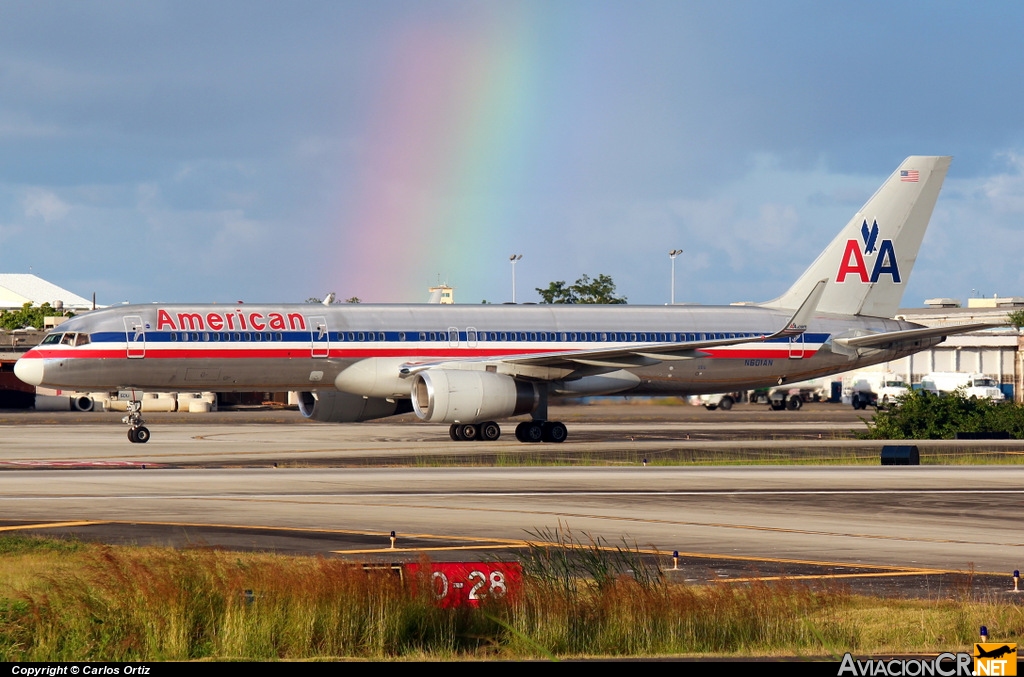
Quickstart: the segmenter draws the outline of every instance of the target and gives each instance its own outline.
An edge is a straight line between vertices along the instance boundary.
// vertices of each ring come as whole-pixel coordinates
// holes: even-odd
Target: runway
[[[579,539],[602,539],[612,546],[625,543],[664,557],[678,549],[695,577],[742,577],[754,571],[812,575],[891,576],[976,571],[1006,576],[1024,561],[1019,515],[1024,498],[1024,466],[810,467],[798,466],[664,467],[627,464],[617,467],[328,467],[323,458],[449,453],[466,445],[444,440],[435,427],[398,425],[372,427],[287,424],[230,426],[182,422],[154,427],[154,439],[147,445],[130,445],[117,427],[74,424],[55,426],[0,426],[0,457],[8,470],[0,473],[0,530],[74,534],[114,542],[181,542],[347,556],[370,561],[414,559],[423,551],[436,558],[493,557],[561,527],[570,529]],[[625,445],[622,425],[595,423],[592,430],[581,424],[581,436],[607,436],[610,442],[586,442],[596,450],[603,444]],[[562,445],[523,445],[511,441],[509,454],[541,448],[560,454]],[[660,422],[670,436],[678,438],[697,424]],[[288,459],[292,467],[272,467],[272,459]],[[320,467],[293,467],[304,457]],[[62,461],[76,464],[76,469],[53,470]],[[391,551],[388,535],[394,529],[398,547]],[[176,467],[185,458],[195,467]]]

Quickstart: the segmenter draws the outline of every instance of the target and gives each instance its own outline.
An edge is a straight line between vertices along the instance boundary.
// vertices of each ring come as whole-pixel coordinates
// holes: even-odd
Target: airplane
[[[15,363],[15,375],[31,385],[86,391],[121,390],[186,391],[298,391],[301,415],[320,422],[358,422],[411,412],[424,421],[447,424],[452,440],[496,441],[502,433],[498,420],[531,414],[515,428],[519,442],[563,442],[569,435],[564,423],[548,420],[547,403],[551,395],[688,395],[734,391],[801,381],[900,358],[941,343],[947,336],[995,326],[986,322],[931,329],[894,317],[952,158],[944,156],[912,156],[905,160],[784,295],[764,303],[723,306],[536,305],[248,305],[126,305],[91,311],[67,320]],[[125,419],[130,441],[144,444],[151,438],[135,398]]]

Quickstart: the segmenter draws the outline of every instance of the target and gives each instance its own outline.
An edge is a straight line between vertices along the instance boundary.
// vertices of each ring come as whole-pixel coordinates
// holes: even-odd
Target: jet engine
[[[535,384],[517,380],[509,376],[491,372],[462,370],[432,369],[415,374],[412,383],[412,405],[417,416],[424,421],[439,423],[472,423],[504,418],[532,412],[539,402],[539,393]]]
[[[412,410],[408,399],[398,399],[391,401],[381,398],[369,398],[347,393],[332,391],[299,392],[299,410],[304,417],[323,422],[333,422],[337,423],[366,421],[406,413]]]

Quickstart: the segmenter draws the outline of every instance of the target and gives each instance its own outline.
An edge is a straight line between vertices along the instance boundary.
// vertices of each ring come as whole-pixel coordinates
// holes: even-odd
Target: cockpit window
[[[49,335],[41,342],[41,345],[54,345],[58,344],[68,346],[82,346],[90,343],[90,335],[87,333],[66,332],[68,333],[57,333]]]

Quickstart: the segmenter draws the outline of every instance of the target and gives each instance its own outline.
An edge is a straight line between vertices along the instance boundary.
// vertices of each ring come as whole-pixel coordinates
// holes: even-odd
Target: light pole
[[[674,249],[669,251],[669,256],[671,260],[671,282],[670,305],[675,305],[675,260],[677,256],[683,253],[683,250],[679,249]]]
[[[515,304],[516,302],[516,289],[515,270],[515,266],[516,262],[522,259],[523,255],[521,254],[512,254],[509,258],[511,264],[512,278],[512,303]]]

